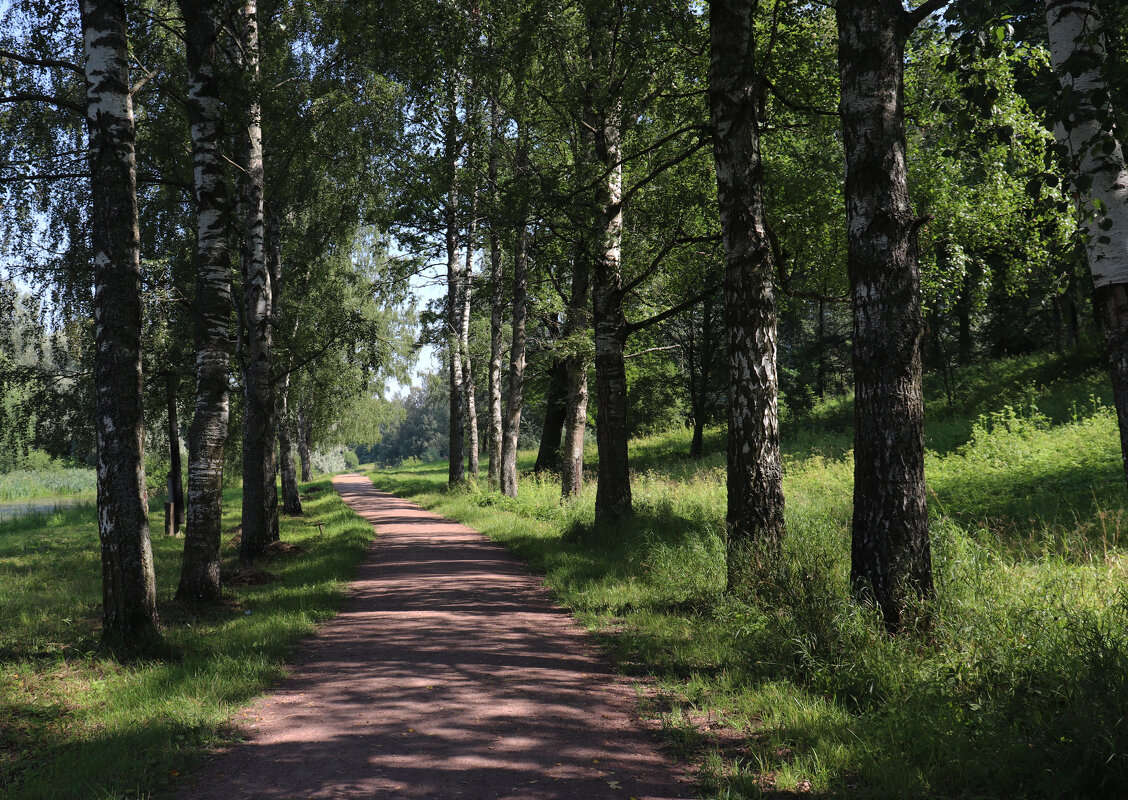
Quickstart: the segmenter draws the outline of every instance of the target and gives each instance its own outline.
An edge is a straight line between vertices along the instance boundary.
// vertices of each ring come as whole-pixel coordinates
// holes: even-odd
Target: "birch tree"
[[[473,286],[473,259],[477,232],[478,212],[478,189],[475,182],[470,186],[470,202],[467,226],[465,262],[464,268],[459,326],[459,344],[463,389],[465,403],[468,456],[468,471],[471,481],[476,481],[480,470],[480,453],[478,420],[474,374],[470,350],[470,330],[472,313],[471,309]],[[475,181],[474,142],[475,125],[472,113],[468,111],[467,120],[470,135],[467,146],[468,175],[471,181]],[[468,95],[468,104],[476,102],[472,89]]]
[[[1104,22],[1098,5],[1090,0],[1045,0],[1051,60],[1061,85],[1066,116],[1055,125],[1055,137],[1066,147],[1076,174],[1071,178],[1079,205],[1080,223],[1094,288],[1094,301],[1102,321],[1119,424],[1123,463],[1128,477],[1128,177],[1123,148],[1114,126],[1109,90],[1104,77],[1106,58]]]
[[[309,414],[305,406],[301,404],[297,411],[297,427],[298,449],[301,472],[301,481],[306,482],[312,480],[311,452],[312,448],[312,431],[308,419]]]
[[[658,317],[631,323],[626,316],[628,299],[646,285],[675,247],[685,243],[672,220],[674,231],[648,260],[640,264],[624,257],[624,211],[652,184],[705,146],[708,140],[700,134],[700,123],[674,115],[665,117],[658,101],[676,105],[675,96],[700,94],[691,88],[671,85],[689,71],[674,50],[663,47],[665,41],[695,34],[696,18],[682,8],[664,8],[659,14],[625,1],[610,6],[591,2],[583,4],[582,58],[586,61],[577,123],[587,132],[579,137],[590,149],[580,162],[592,172],[582,177],[589,188],[586,208],[590,215],[585,255],[589,261],[597,397],[597,441],[599,453],[596,518],[610,522],[632,511],[628,442],[627,385],[624,349],[629,335],[658,321]],[[633,172],[627,180],[623,167],[632,161]],[[663,124],[639,125],[644,118],[653,123],[661,116]]]
[[[573,261],[572,278],[564,325],[564,341],[567,346],[565,373],[565,395],[566,409],[564,427],[564,444],[561,460],[561,492],[564,499],[577,497],[581,493],[583,476],[583,450],[587,419],[588,391],[588,372],[591,356],[586,334],[591,324],[589,299],[591,278],[588,259],[579,246]]]
[[[232,313],[229,200],[222,151],[224,128],[216,61],[219,28],[217,0],[181,0],[180,7],[184,17],[188,65],[188,114],[191,128],[197,220],[196,241],[196,286],[192,309],[196,370],[195,411],[189,431],[188,496],[187,526],[177,598],[184,601],[215,602],[221,594],[219,557],[221,538],[224,455],[229,419],[229,327]]]
[[[564,423],[567,415],[566,395],[567,369],[565,360],[555,355],[551,361],[547,374],[547,384],[545,390],[545,411],[541,437],[534,469],[535,474],[560,472],[560,450]],[[547,335],[554,341],[559,339],[561,335],[560,319],[554,315],[545,319],[545,327]]]
[[[448,485],[453,486],[465,483],[464,445],[465,429],[463,373],[461,359],[461,320],[463,308],[461,300],[462,272],[459,251],[460,246],[459,189],[459,161],[462,149],[458,109],[460,100],[458,87],[461,77],[455,68],[451,67],[445,77],[447,101],[443,121],[443,167],[448,188],[444,207],[446,273],[447,291],[444,323],[448,364],[450,417],[449,422],[450,453],[448,471]]]
[[[243,245],[242,260],[244,329],[246,334],[245,355],[243,366],[244,394],[242,533],[240,543],[240,558],[245,561],[262,555],[267,545],[278,538],[277,493],[276,483],[274,397],[271,372],[273,293],[274,288],[266,250],[264,177],[259,78],[259,38],[256,0],[245,0],[239,22],[241,65],[245,89],[244,128],[240,131],[241,201],[243,213]]]
[[[618,72],[624,68],[619,59],[619,32],[616,24],[619,8],[592,3],[585,4],[586,54],[591,80],[587,87],[583,124],[591,133],[593,162],[602,174],[593,184],[592,210],[594,214],[591,237],[592,317],[594,332],[596,387],[599,402],[597,415],[598,473],[596,504],[596,518],[613,520],[632,510],[626,430],[626,379],[623,352],[626,336],[626,318],[623,312],[624,284],[622,271],[623,197],[623,102]]]
[[[493,92],[490,99],[490,122],[489,153],[487,171],[489,206],[488,234],[489,246],[491,297],[490,340],[490,358],[488,372],[489,423],[487,440],[488,484],[492,489],[500,487],[503,430],[502,399],[503,320],[504,314],[504,269],[500,236],[499,156],[502,135],[497,93],[500,80],[495,79]]]
[[[298,515],[302,513],[291,439],[292,427],[289,408],[289,394],[293,364],[291,359],[276,384],[275,401],[276,410],[275,424],[278,446],[278,470],[282,491],[282,511],[291,515]],[[267,204],[266,241],[272,288],[272,311],[270,324],[275,327],[281,320],[281,310],[280,299],[283,287],[282,270],[281,213],[276,200]],[[301,302],[292,311],[290,339],[294,338],[296,330],[301,325]]]
[[[527,127],[518,117],[514,166],[518,179],[522,184],[518,189],[517,210],[514,221],[512,326],[510,353],[508,390],[504,421],[501,456],[500,486],[503,494],[516,498],[518,490],[517,455],[525,377],[527,335],[526,331],[527,317],[528,243],[527,221],[528,209],[527,188],[524,184],[528,177]],[[518,88],[515,106],[520,107],[522,92]]]
[[[290,377],[288,373],[282,380],[279,396],[278,431],[279,461],[282,489],[282,511],[290,515],[299,515],[303,513],[297,479],[297,471],[293,455],[293,416],[289,406],[289,389]]]
[[[80,11],[84,45],[92,203],[91,220],[94,259],[95,391],[94,415],[97,440],[98,521],[103,581],[103,637],[112,644],[134,645],[156,634],[158,626],[154,573],[149,534],[145,473],[141,354],[141,279],[136,181],[135,130],[130,82],[125,7],[119,0],[81,0]]]
[[[478,431],[478,419],[476,401],[476,388],[469,344],[469,332],[471,317],[471,298],[473,279],[472,266],[470,262],[473,248],[468,244],[467,251],[467,263],[465,269],[463,293],[463,305],[459,345],[462,352],[461,363],[466,416],[465,421],[468,454],[467,469],[471,480],[475,480],[480,470],[480,447]]]
[[[840,110],[846,156],[846,196],[849,270],[853,317],[855,390],[854,495],[853,500],[851,582],[856,596],[876,602],[889,629],[899,630],[909,621],[903,615],[911,599],[934,596],[924,477],[923,410],[920,345],[923,329],[916,233],[923,221],[915,217],[909,204],[904,116],[904,61],[907,38],[921,20],[945,4],[942,0],[931,0],[909,13],[898,0],[840,0],[836,8],[841,86]]]
[[[772,249],[765,226],[757,105],[761,85],[757,72],[753,5],[739,0],[714,0],[710,6],[711,69],[710,86],[716,169],[725,261],[724,295],[728,332],[729,358],[727,476],[727,570],[730,589],[746,583],[761,557],[758,552],[777,548],[784,532],[783,469],[779,446],[777,351]]]

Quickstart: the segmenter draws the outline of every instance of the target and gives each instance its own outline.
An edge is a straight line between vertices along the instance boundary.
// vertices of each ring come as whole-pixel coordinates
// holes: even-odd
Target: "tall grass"
[[[927,466],[938,599],[915,636],[889,637],[875,612],[850,600],[848,527],[852,486],[849,420],[840,400],[817,407],[811,419],[786,422],[787,534],[783,553],[745,596],[724,595],[724,480],[720,433],[706,437],[713,450],[700,463],[687,459],[688,432],[651,437],[633,442],[635,515],[612,528],[594,524],[593,484],[576,503],[560,504],[557,483],[526,475],[514,500],[484,489],[445,491],[445,463],[373,473],[374,482],[481,529],[542,572],[558,598],[598,633],[624,671],[651,678],[657,691],[644,694],[648,712],[660,720],[671,745],[697,764],[706,797],[756,797],[768,791],[831,793],[849,797],[995,797],[1128,796],[1128,559],[1119,539],[1125,488],[1114,415],[1104,402],[1105,388],[1091,371],[1067,376],[1073,366],[1043,356],[999,364],[993,386],[989,369],[966,376],[960,403],[930,424]]]
[[[91,468],[53,467],[52,468],[31,470],[27,469],[16,470],[0,474],[0,502],[28,500],[68,495],[93,495],[96,489],[96,472]]]
[[[327,481],[303,485],[305,517],[281,519],[282,540],[304,549],[277,555],[259,564],[276,578],[268,584],[225,589],[224,605],[200,612],[172,603],[184,540],[156,534],[161,528],[156,514],[151,520],[160,612],[167,651],[162,655],[125,663],[112,660],[97,646],[101,593],[98,539],[93,508],[77,508],[0,523],[0,748],[0,796],[14,800],[150,798],[191,768],[206,748],[237,734],[228,721],[237,710],[284,673],[284,661],[300,638],[334,613],[372,535],[372,528],[345,507]],[[230,534],[239,521],[239,490],[225,492],[223,557],[225,572],[235,567],[236,549]]]

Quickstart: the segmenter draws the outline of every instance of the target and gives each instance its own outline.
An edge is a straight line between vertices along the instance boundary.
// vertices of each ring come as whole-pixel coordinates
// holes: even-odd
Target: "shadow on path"
[[[691,789],[637,721],[635,697],[628,683],[613,673],[569,615],[552,604],[542,584],[501,548],[474,531],[376,489],[361,475],[342,475],[333,480],[346,503],[377,528],[378,536],[343,612],[306,643],[288,679],[250,711],[249,739],[212,759],[179,796],[196,800],[311,798],[424,798],[566,800],[691,797]]]

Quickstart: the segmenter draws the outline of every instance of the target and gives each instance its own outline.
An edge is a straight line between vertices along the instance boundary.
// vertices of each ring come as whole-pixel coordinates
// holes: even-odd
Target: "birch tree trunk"
[[[174,532],[179,532],[185,521],[182,465],[181,460],[178,412],[176,399],[177,383],[176,379],[170,374],[166,379],[166,395],[170,464],[169,483],[170,493],[169,500],[173,505],[174,517],[173,526]]]
[[[267,324],[269,355],[265,372],[270,392],[268,407],[269,432],[276,436],[278,425],[278,398],[274,389],[273,369],[274,365],[273,342],[273,331],[279,320],[283,287],[282,274],[281,213],[277,202],[264,202],[264,253],[266,270],[271,290]],[[271,542],[280,539],[278,491],[279,457],[273,442],[268,447],[264,447],[263,462],[265,505]],[[295,311],[292,335],[296,332],[300,314]],[[287,364],[285,390],[288,390],[290,370]]]
[[[496,219],[490,223],[491,297],[491,345],[488,380],[489,402],[488,458],[488,484],[492,489],[500,486],[503,427],[501,381],[502,371],[504,292],[504,271],[499,237],[495,225]]]
[[[479,453],[479,441],[476,399],[476,390],[469,348],[469,336],[471,316],[471,302],[473,283],[472,261],[477,223],[477,192],[471,195],[470,218],[468,225],[459,340],[464,391],[466,402],[466,427],[468,435],[468,472],[471,480],[476,481],[480,470]]]
[[[1121,143],[1114,134],[1112,112],[1107,103],[1098,104],[1094,98],[1109,96],[1103,75],[1106,62],[1104,26],[1098,6],[1090,0],[1046,0],[1046,12],[1052,63],[1064,90],[1070,91],[1069,126],[1059,122],[1055,127],[1056,139],[1066,145],[1078,168],[1073,187],[1080,200],[1081,227],[1086,239],[1086,249],[1094,287],[1094,300],[1100,314],[1106,342],[1120,433],[1123,465],[1128,479],[1128,172]]]
[[[590,281],[590,260],[584,248],[579,246],[573,260],[572,285],[565,319],[564,338],[568,352],[565,362],[566,372],[566,412],[564,426],[564,447],[561,456],[561,485],[562,499],[577,498],[582,490],[583,466],[583,452],[587,418],[589,353],[586,344],[591,322],[589,309]]]
[[[827,356],[826,325],[826,301],[820,298],[818,303],[816,335],[817,339],[818,355],[816,370],[816,395],[820,400],[824,398],[826,394]]]
[[[616,55],[621,44],[618,11],[613,5],[591,4],[584,9],[587,38],[587,62],[593,77],[585,88],[581,159],[590,159],[597,177],[591,194],[592,226],[590,242],[593,339],[598,403],[596,425],[598,456],[598,478],[595,508],[596,521],[613,521],[632,511],[632,502],[628,454],[627,395],[624,349],[628,331],[623,306],[625,291],[621,265],[623,210],[622,130],[623,126],[622,92],[623,82],[615,77],[620,69]]]
[[[592,289],[597,403],[598,478],[595,511],[597,520],[613,521],[632,511],[632,503],[628,454],[627,397],[624,352],[627,330],[623,307],[624,287],[621,270],[622,206],[621,122],[619,108],[613,107],[597,115],[590,115],[589,122],[595,129],[595,153],[597,162],[603,167],[606,178],[596,189],[595,252]]]
[[[687,360],[690,366],[691,407],[694,420],[689,457],[700,459],[703,455],[703,431],[708,411],[708,398],[709,386],[719,344],[715,329],[715,306],[714,299],[711,295],[703,301],[701,335],[697,339],[696,330],[692,330],[688,340]]]
[[[696,331],[691,327],[682,347],[688,366],[689,378],[688,382],[690,406],[693,423],[693,432],[691,440],[689,454],[691,458],[701,458],[703,443],[703,404],[698,389],[698,358],[696,336]]]
[[[277,502],[274,454],[274,400],[270,377],[272,337],[273,288],[266,252],[263,155],[259,91],[258,34],[256,0],[245,0],[240,27],[244,77],[250,89],[241,149],[242,171],[241,185],[244,226],[242,263],[244,316],[247,338],[247,355],[244,367],[244,400],[242,532],[239,557],[245,561],[261,556],[269,543],[277,539]]]
[[[115,0],[82,0],[80,10],[84,45],[92,200],[91,218],[94,262],[95,380],[95,426],[97,442],[97,500],[103,586],[103,637],[109,644],[126,646],[141,645],[158,631],[154,573],[149,533],[144,462],[144,432],[142,398],[140,262],[136,184],[135,131],[130,89],[125,11],[123,3]]]
[[[512,340],[510,349],[509,384],[503,433],[501,467],[501,492],[507,496],[516,497],[518,490],[517,453],[522,410],[526,353],[527,283],[527,201],[524,194],[527,188],[524,184],[528,167],[524,126],[518,120],[517,141],[515,159],[516,170],[522,182],[515,232],[513,268],[513,297]]]
[[[490,102],[490,149],[487,168],[490,203],[489,233],[491,298],[491,343],[488,381],[489,403],[489,427],[487,440],[488,456],[488,484],[492,489],[500,486],[503,429],[501,384],[503,339],[504,289],[504,271],[500,241],[500,202],[498,190],[498,152],[501,135],[501,123],[496,96],[492,96]]]
[[[230,344],[228,330],[233,311],[229,236],[230,214],[222,151],[223,119],[214,59],[218,32],[216,0],[181,0],[180,7],[185,19],[188,69],[188,110],[192,141],[197,218],[196,285],[192,308],[196,371],[195,409],[188,435],[188,510],[180,578],[176,596],[181,602],[215,602],[221,597],[220,559],[224,454],[229,424],[228,368]]]
[[[848,264],[852,295],[855,389],[855,471],[851,579],[855,596],[876,601],[890,631],[904,628],[906,605],[914,599],[934,596],[925,494],[920,346],[922,331],[916,221],[910,207],[905,157],[906,145],[903,115],[903,72],[905,43],[913,25],[899,0],[838,0],[837,9],[843,133],[846,155],[846,196],[848,235]]]
[[[289,406],[289,393],[290,377],[288,373],[283,380],[279,396],[278,433],[279,456],[282,490],[282,511],[290,515],[301,515],[303,511],[301,503],[293,452],[292,432],[293,422]]]
[[[534,468],[534,473],[557,472],[561,466],[561,458],[560,451],[563,428],[567,415],[567,364],[563,359],[554,358],[549,371],[544,424],[542,430],[542,435]]]
[[[725,264],[724,291],[729,350],[727,478],[727,573],[729,589],[744,587],[754,578],[763,558],[776,552],[784,533],[783,469],[779,446],[776,316],[772,252],[764,221],[763,180],[756,101],[757,85],[753,12],[752,5],[735,0],[715,0],[711,4],[711,50],[710,93],[716,167]]]
[[[311,461],[311,432],[308,420],[308,414],[303,406],[298,407],[298,449],[301,466],[301,481],[306,482],[312,480]]]
[[[461,298],[461,267],[459,258],[458,195],[458,162],[460,147],[458,125],[458,101],[455,77],[448,77],[448,116],[445,133],[445,153],[449,184],[448,197],[445,211],[447,272],[446,320],[449,386],[449,454],[448,485],[454,486],[465,482],[464,451],[463,380],[461,360],[460,321],[462,307]]]

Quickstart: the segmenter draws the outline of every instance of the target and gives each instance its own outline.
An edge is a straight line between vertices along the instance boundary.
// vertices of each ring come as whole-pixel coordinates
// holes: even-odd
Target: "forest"
[[[361,470],[379,487],[478,528],[531,566],[624,670],[658,686],[644,705],[680,758],[695,765],[702,798],[796,792],[835,796],[1110,796],[1128,790],[1128,611],[1121,534],[1128,481],[1128,46],[1128,6],[1115,0],[661,0],[79,0],[0,0],[0,502],[73,495],[80,506],[0,524],[0,598],[21,620],[0,637],[0,790],[47,791],[27,753],[58,737],[57,764],[77,757],[60,720],[27,709],[81,707],[98,674],[143,675],[165,663],[205,673],[209,636],[227,659],[263,658],[196,722],[168,721],[149,770],[105,778],[95,761],[71,796],[119,796],[130,780],[152,792],[224,735],[222,718],[271,680],[297,640],[334,611],[364,547],[325,475]],[[316,579],[291,590],[254,586],[294,574],[329,519]],[[255,591],[274,598],[280,623],[241,619]],[[82,602],[39,598],[62,575]],[[258,632],[225,633],[227,615]]]

